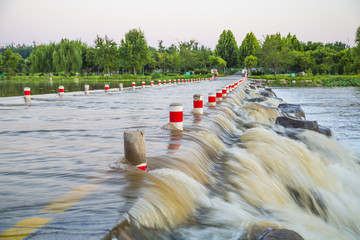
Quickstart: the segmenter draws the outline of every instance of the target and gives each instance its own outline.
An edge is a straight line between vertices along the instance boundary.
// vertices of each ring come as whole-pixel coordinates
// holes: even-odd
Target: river
[[[113,89],[108,93],[98,89],[85,96],[82,92],[66,93],[61,99],[57,94],[33,95],[30,103],[24,103],[23,97],[12,97],[0,98],[0,226],[1,240],[12,234],[21,239],[101,239],[107,235],[124,239],[253,239],[272,228],[285,228],[297,232],[305,239],[360,239],[360,172],[359,168],[360,130],[360,88],[273,88],[278,97],[289,103],[300,104],[309,120],[317,120],[319,124],[331,128],[334,137],[328,137],[312,131],[290,130],[273,124],[280,112],[276,107],[282,100],[270,98],[260,103],[247,102],[247,98],[259,96],[258,91],[248,89],[246,94],[247,83],[242,84],[215,108],[204,107],[204,116],[192,115],[192,95],[201,93],[207,103],[207,94],[240,79],[238,75],[217,79],[219,80],[123,90]],[[120,162],[124,155],[123,132],[129,130],[145,130],[149,173],[125,165]],[[182,103],[184,107],[184,132],[167,129],[170,103]]]

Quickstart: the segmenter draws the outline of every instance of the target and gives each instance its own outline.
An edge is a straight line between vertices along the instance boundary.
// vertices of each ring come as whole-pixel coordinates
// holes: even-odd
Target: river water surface
[[[360,132],[360,88],[313,88],[273,89],[277,96],[287,102],[301,105],[308,120],[317,120],[319,124],[332,129],[333,137],[327,137],[316,132],[283,128],[274,125],[275,119],[282,113],[276,107],[282,100],[272,98],[260,103],[248,102],[248,98],[259,96],[258,91],[249,88],[245,81],[220,104],[215,108],[204,107],[204,116],[192,115],[192,95],[201,93],[207,103],[207,94],[242,78],[237,75],[210,81],[132,89],[119,92],[116,88],[105,94],[103,90],[93,91],[88,95],[78,92],[65,94],[62,98],[54,94],[34,95],[30,103],[25,103],[21,97],[0,98],[0,239],[14,234],[20,239],[140,239],[254,239],[272,228],[286,228],[296,231],[305,239],[360,239],[360,172],[359,168]],[[123,142],[123,132],[128,130],[145,130],[149,173],[120,163],[124,155]],[[169,105],[176,102],[182,103],[184,107],[184,131],[170,130],[167,126]]]

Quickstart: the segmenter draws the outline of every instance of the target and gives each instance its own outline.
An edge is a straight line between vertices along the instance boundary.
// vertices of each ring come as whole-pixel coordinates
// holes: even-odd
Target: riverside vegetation
[[[220,74],[230,74],[245,67],[249,70],[249,75],[255,78],[272,79],[268,84],[277,85],[312,85],[335,86],[359,86],[360,54],[360,27],[358,27],[355,34],[355,40],[356,46],[351,47],[341,42],[330,43],[324,44],[320,42],[300,42],[295,35],[282,36],[278,33],[265,36],[263,40],[259,41],[252,32],[247,34],[239,47],[231,30],[224,30],[221,34],[214,50],[200,44],[195,40],[181,42],[165,47],[160,39],[157,49],[147,45],[144,33],[141,29],[131,29],[119,43],[107,37],[97,36],[92,46],[78,40],[63,39],[59,42],[31,46],[23,45],[1,47],[0,54],[0,72],[2,81],[1,88],[5,86],[4,82],[12,81],[23,82],[36,82],[42,79],[48,81],[50,76],[55,81],[67,81],[68,77],[89,81],[119,81],[144,80],[167,78],[185,78],[185,72],[191,72],[192,75],[204,77],[211,76],[210,69],[216,68]],[[307,77],[290,77],[290,74],[283,75],[282,74],[290,73],[307,72]]]

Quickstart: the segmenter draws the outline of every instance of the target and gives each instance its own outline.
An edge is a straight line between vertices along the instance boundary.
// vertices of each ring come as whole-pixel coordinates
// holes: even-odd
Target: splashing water
[[[274,125],[275,119],[282,114],[277,106],[282,100],[266,97],[265,102],[255,103],[246,99],[259,96],[257,89],[251,89],[246,85],[242,85],[213,111],[203,118],[200,126],[186,126],[183,132],[172,132],[173,139],[169,146],[172,153],[148,159],[149,173],[131,170],[126,172],[130,185],[139,187],[140,195],[123,214],[122,220],[105,239],[204,239],[260,239],[269,228],[285,228],[297,232],[305,239],[360,239],[360,179],[359,158],[337,143],[336,139],[309,130],[286,128]]]

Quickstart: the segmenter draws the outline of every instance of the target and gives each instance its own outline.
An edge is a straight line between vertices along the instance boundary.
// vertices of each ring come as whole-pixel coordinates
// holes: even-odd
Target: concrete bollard
[[[166,83],[166,80],[163,80],[163,84],[166,85],[167,81]]]
[[[123,83],[119,83],[119,91],[123,91]]]
[[[59,88],[59,94],[60,96],[64,95],[64,86],[60,85]]]
[[[151,81],[151,87],[154,87],[154,81]]]
[[[85,86],[84,84],[84,89],[85,95],[88,95],[89,93],[89,86],[87,83]]]
[[[177,83],[179,84],[180,83],[180,79],[179,78]]]
[[[29,87],[25,87],[24,90],[24,98],[25,102],[30,102],[31,100],[31,89]]]
[[[224,98],[228,95],[226,94],[227,92],[226,88],[225,86],[222,90],[222,98]]]
[[[217,89],[216,94],[216,101],[222,101],[222,89]]]
[[[124,134],[124,145],[125,159],[133,165],[140,169],[147,172],[146,154],[145,135],[145,131],[125,131]]]
[[[168,80],[168,84],[171,85],[171,80]]]
[[[109,85],[107,84],[105,84],[105,91],[106,93],[109,92]]]
[[[217,106],[216,105],[216,93],[209,93],[208,96],[208,106],[211,107]]]
[[[175,127],[175,128],[179,130],[183,130],[183,105],[178,103],[174,103],[170,105],[169,120],[171,125]]]
[[[132,82],[132,88],[135,89],[136,85],[136,83],[134,82]]]
[[[194,95],[193,96],[193,113],[196,114],[203,114],[203,98],[201,94],[196,94]]]
[[[145,82],[143,80],[142,84],[142,88],[145,88]]]
[[[181,83],[184,83],[184,79],[181,79]]]
[[[161,86],[161,80],[158,80],[158,85]]]

